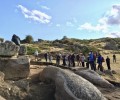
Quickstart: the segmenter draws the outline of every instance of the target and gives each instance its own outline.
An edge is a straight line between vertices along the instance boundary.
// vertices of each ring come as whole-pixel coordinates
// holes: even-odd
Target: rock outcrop
[[[18,79],[25,78],[29,75],[30,69],[30,61],[28,57],[24,56],[21,56],[17,58],[2,58],[4,57],[0,58],[0,71],[2,71],[5,75],[5,79],[10,79],[14,80]]]
[[[51,81],[55,83],[56,87],[55,99],[58,100],[106,100],[99,90],[92,84],[88,81],[84,79],[80,76],[79,76],[72,72],[67,70],[61,69],[53,66],[49,66],[45,68],[42,72],[41,74],[40,72],[40,80],[43,81]]]
[[[14,84],[20,88],[21,88],[26,91],[29,92],[29,87],[30,89],[29,85],[29,81],[26,79],[21,79],[23,80],[14,81]]]
[[[23,91],[21,91],[21,89],[14,84],[14,81],[10,81],[8,82],[4,81],[4,76],[5,76],[3,72],[0,71],[0,100],[23,100],[23,98],[25,98],[27,94],[25,92],[25,95]]]
[[[29,57],[28,57],[24,55],[25,56],[20,56],[18,57],[19,50],[20,48],[20,53],[23,54],[27,53],[26,52],[26,48],[25,46],[21,46],[21,48],[14,43],[10,41],[5,41],[7,42],[0,43],[0,71],[2,71],[5,75],[5,79],[10,79],[15,80],[21,78],[25,78],[29,75],[30,69],[30,61]]]
[[[24,45],[22,45],[20,46],[19,55],[26,55],[27,53],[27,47]]]
[[[77,74],[84,78],[95,85],[105,88],[114,88],[114,85],[113,85],[106,80],[101,77],[99,77],[101,76],[94,71],[92,70],[79,70],[75,72]]]
[[[0,43],[0,56],[5,57],[17,56],[18,55],[19,47],[20,46],[15,45],[13,42],[7,41],[6,42]]]

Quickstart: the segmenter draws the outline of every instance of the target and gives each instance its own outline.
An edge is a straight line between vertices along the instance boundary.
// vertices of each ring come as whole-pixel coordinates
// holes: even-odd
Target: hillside
[[[20,48],[12,42],[9,41],[1,43],[1,72],[1,84],[0,82],[1,88],[0,87],[1,92],[0,95],[8,100],[24,100],[22,99],[29,100],[57,100],[56,96],[59,92],[58,97],[63,97],[63,98],[59,100],[63,100],[64,98],[75,96],[75,98],[84,98],[81,100],[119,100],[120,98],[119,91],[120,93],[120,67],[119,69],[120,62],[119,64],[120,59],[117,42],[114,41],[116,40],[109,40],[110,42],[110,46],[111,48],[111,44],[117,48],[113,50],[109,50],[108,48],[104,48],[109,42],[103,39],[99,40],[86,40],[70,39],[66,38],[66,39],[51,41],[47,41],[43,40],[42,42],[35,42],[31,44],[25,44],[28,48],[28,53],[32,53],[28,56],[29,55],[20,55],[20,51],[24,51],[21,53],[25,54],[26,50],[20,49],[23,47],[26,49],[26,47],[21,44]],[[106,64],[105,62],[103,63],[104,71],[102,72],[98,70],[94,71],[88,69],[88,68],[80,66],[77,65],[77,61],[74,67],[67,65],[63,65],[62,66],[63,62],[61,58],[60,65],[55,64],[56,59],[52,59],[52,63],[50,62],[46,62],[44,58],[45,57],[40,55],[46,52],[51,52],[52,56],[58,52],[64,53],[67,52],[73,52],[78,53],[82,52],[86,54],[90,51],[89,50],[97,51],[98,50],[101,52],[103,57],[109,56],[111,60],[111,70],[107,70]],[[39,58],[42,60],[35,60],[33,54],[35,50],[35,49],[39,50]],[[112,57],[113,53],[116,53],[117,59],[116,63],[112,63]],[[13,52],[14,50],[14,54],[8,54],[5,52]],[[68,90],[72,92],[64,92],[64,90],[66,91],[66,86]],[[14,49],[9,48],[11,45],[14,46]],[[60,92],[63,93],[63,96],[59,96]],[[98,49],[97,44],[101,44],[101,45]],[[64,99],[66,100],[73,100],[73,99]],[[98,99],[100,98],[107,98],[105,99]],[[94,97],[92,96],[94,93],[95,95]],[[18,53],[19,51],[19,55],[17,55]],[[78,100],[79,99],[75,99],[74,100]],[[2,55],[7,55],[5,56]],[[90,94],[91,96],[89,97]]]
[[[119,53],[119,51],[118,51],[120,48],[120,38],[105,38],[95,39],[85,40],[84,38],[84,40],[72,38],[62,38],[64,39],[51,41],[43,40],[39,42],[37,41],[33,43],[28,45],[28,50],[31,50],[27,53],[34,53],[34,50],[37,49],[40,51],[38,52],[55,52],[59,51],[63,52],[61,51],[68,52],[73,52],[78,53],[82,52],[86,54],[87,52],[88,54],[90,50],[96,51],[100,51],[102,53],[109,53],[114,52]]]
[[[40,55],[41,54],[46,52],[50,52],[53,53],[53,57],[57,52],[63,53],[67,53],[65,52],[70,53],[68,52],[81,53],[88,54],[90,50],[92,50],[96,52],[98,51],[102,54],[105,59],[107,55],[108,56],[109,56],[111,60],[111,66],[112,70],[114,70],[118,73],[113,75],[114,76],[108,75],[103,76],[105,75],[102,76],[105,78],[113,81],[120,82],[120,67],[119,69],[120,62],[119,64],[120,58],[120,54],[119,56],[120,52],[119,50],[120,46],[120,39],[118,38],[102,38],[98,39],[84,40],[77,39],[71,38],[72,39],[68,38],[64,38],[60,40],[48,41],[44,40],[39,42],[35,42],[32,44],[28,44],[28,49],[29,47],[28,52],[29,54],[33,54],[35,50],[35,49],[39,50]],[[113,63],[112,60],[112,55],[115,53],[117,57],[117,63]],[[103,63],[104,69],[107,70],[106,63]],[[54,60],[53,62],[55,62]]]

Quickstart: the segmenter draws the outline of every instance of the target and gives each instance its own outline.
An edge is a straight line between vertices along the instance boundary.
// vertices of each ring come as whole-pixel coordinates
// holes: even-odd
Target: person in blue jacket
[[[97,62],[98,64],[98,70],[101,69],[99,70],[103,72],[103,65],[102,67],[103,60],[103,58],[100,53],[98,56]]]

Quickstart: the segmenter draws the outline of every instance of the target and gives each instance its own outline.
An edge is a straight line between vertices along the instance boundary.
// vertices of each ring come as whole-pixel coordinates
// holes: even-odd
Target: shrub
[[[28,43],[32,43],[34,41],[32,36],[31,35],[27,35],[25,39],[25,42]]]
[[[27,46],[27,54],[30,55],[34,54],[35,50],[37,49],[39,53],[41,52],[39,48],[35,48],[33,47]]]

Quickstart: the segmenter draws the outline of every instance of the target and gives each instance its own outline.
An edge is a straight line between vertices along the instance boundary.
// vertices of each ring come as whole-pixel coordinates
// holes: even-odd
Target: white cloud
[[[107,34],[106,37],[116,38],[120,37],[120,32],[114,32]]]
[[[71,22],[66,22],[66,26],[74,27],[73,26],[75,25]]]
[[[98,31],[107,32],[108,28],[108,26],[104,24],[98,24],[95,26],[94,26],[90,23],[86,23],[84,24],[79,26],[78,30],[84,30],[82,29],[92,31]]]
[[[40,11],[36,10],[30,10],[32,11],[29,10],[25,7],[21,5],[18,5],[18,8],[20,8],[25,18],[33,20],[38,22],[42,23],[46,24],[44,23],[49,23],[52,17]]]
[[[98,25],[97,23],[94,27],[91,23],[86,23],[78,27],[80,28],[77,29],[82,29],[92,31],[101,31],[105,33],[105,32],[109,32],[107,31],[111,29],[108,28],[112,27],[116,27],[114,26],[116,25],[120,26],[120,3],[119,5],[117,4],[118,5],[113,5],[111,9],[108,11],[106,13],[103,17],[98,20]],[[109,34],[113,36],[113,33]],[[117,33],[114,34],[115,37],[115,34],[119,34]]]
[[[56,24],[57,28],[58,27],[62,26],[60,24]]]
[[[113,5],[111,9],[108,11],[107,11],[106,15],[102,18],[101,19],[103,22],[109,25],[120,25],[120,5]]]
[[[41,6],[42,9],[50,10],[50,8],[46,6]]]

